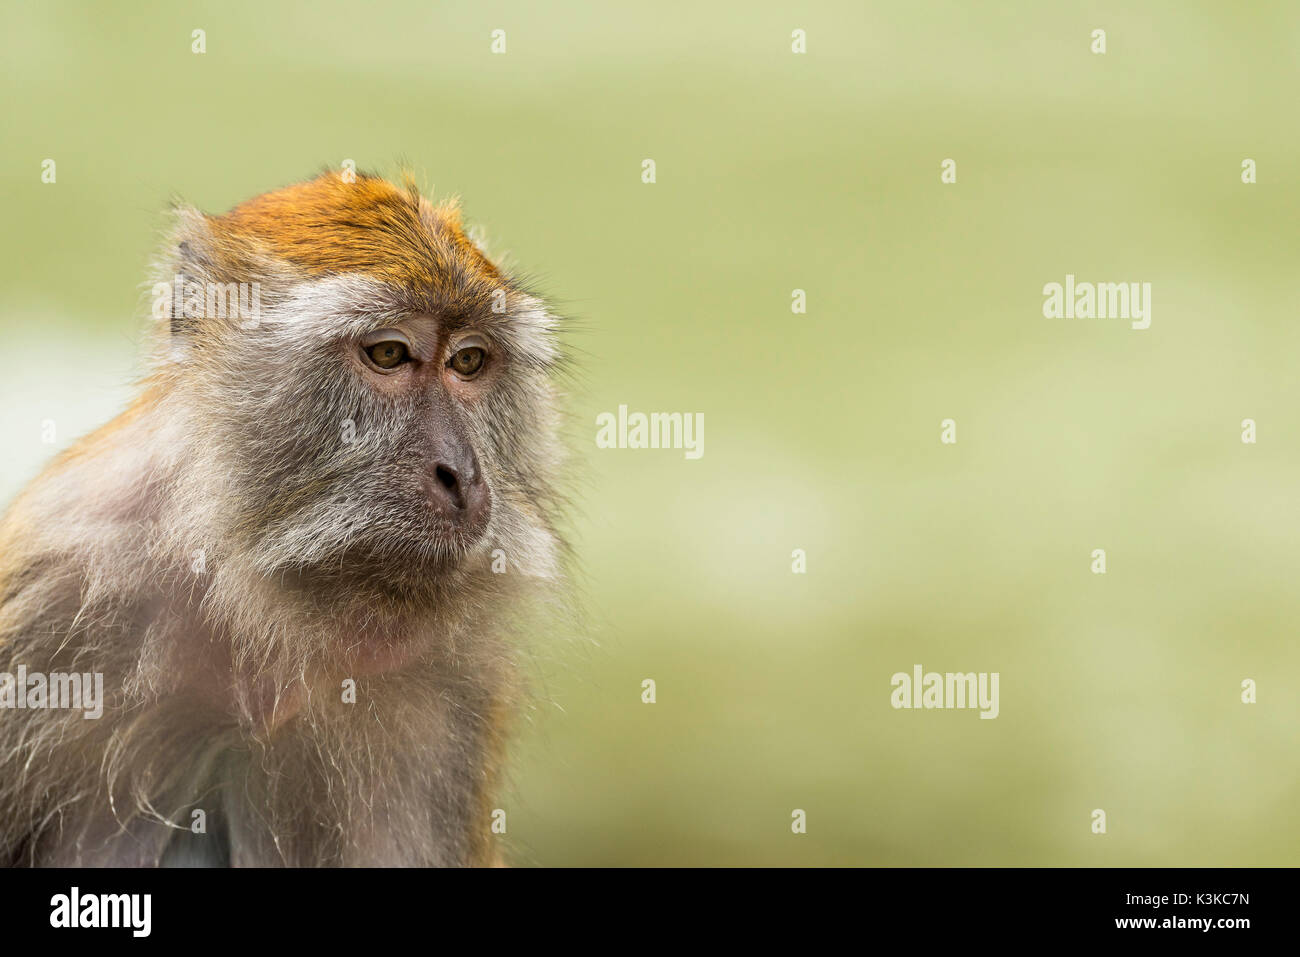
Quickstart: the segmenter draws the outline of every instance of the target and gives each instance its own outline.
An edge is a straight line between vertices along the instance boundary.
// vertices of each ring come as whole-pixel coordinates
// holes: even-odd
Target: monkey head
[[[559,454],[553,374],[560,360],[553,317],[542,303],[501,271],[465,233],[454,204],[433,205],[413,188],[370,176],[327,173],[311,181],[262,195],[218,217],[183,208],[154,290],[160,336],[155,371],[181,419],[193,483],[186,496],[188,544],[215,549],[219,574],[238,571],[318,593],[434,601],[441,587],[486,569],[494,553],[523,575],[554,575],[557,545],[550,513]]]

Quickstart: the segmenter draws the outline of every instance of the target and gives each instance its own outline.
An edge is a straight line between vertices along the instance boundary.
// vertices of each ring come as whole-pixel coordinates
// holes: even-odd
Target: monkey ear
[[[194,331],[200,319],[195,309],[187,308],[187,298],[197,288],[201,292],[208,284],[220,281],[224,271],[220,265],[215,236],[208,217],[194,207],[178,203],[172,208],[173,224],[160,258],[160,267],[154,288],[157,296],[161,296],[164,285],[171,290],[165,303],[155,313],[157,317],[170,319],[170,330],[173,337],[186,336]]]

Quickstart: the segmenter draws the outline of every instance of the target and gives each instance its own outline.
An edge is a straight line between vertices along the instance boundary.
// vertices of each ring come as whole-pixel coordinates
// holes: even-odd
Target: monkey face
[[[222,533],[262,576],[313,573],[335,582],[341,575],[411,591],[448,574],[483,566],[500,550],[507,565],[529,576],[555,576],[558,550],[549,517],[560,458],[555,395],[550,378],[559,361],[554,318],[541,302],[499,271],[462,232],[456,213],[378,180],[347,184],[328,177],[291,189],[292,213],[282,212],[274,193],[221,217],[191,217],[184,225],[180,273],[213,281],[262,283],[256,322],[204,320],[187,328],[166,354],[180,392],[198,396],[206,419],[194,427],[210,436],[203,471],[222,476],[212,493],[213,508],[222,508]]]
[[[266,323],[253,330],[234,331],[218,352],[263,367],[263,375],[224,416],[223,429],[237,441],[223,444],[233,466],[226,466],[248,507],[239,524],[264,573],[330,568],[398,583],[455,569],[500,547],[523,568],[549,564],[548,529],[536,504],[553,477],[554,428],[551,390],[519,330],[472,315],[390,309],[381,318],[367,312],[340,322],[341,305],[327,316]],[[286,310],[304,306],[295,298],[281,306]],[[367,300],[385,293],[373,288]]]

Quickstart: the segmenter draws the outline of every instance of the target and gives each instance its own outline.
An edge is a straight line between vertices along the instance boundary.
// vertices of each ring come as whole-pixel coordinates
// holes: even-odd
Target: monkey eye
[[[366,347],[367,354],[372,362],[381,369],[391,369],[409,360],[409,353],[405,343],[395,340],[389,340],[376,343]]]
[[[448,362],[448,366],[459,375],[466,378],[476,375],[482,367],[486,356],[485,349],[475,346],[461,348],[453,354]]]

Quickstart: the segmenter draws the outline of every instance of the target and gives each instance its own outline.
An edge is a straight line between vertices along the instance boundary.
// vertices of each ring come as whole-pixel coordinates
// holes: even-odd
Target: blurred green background
[[[0,312],[0,497],[7,501],[54,451],[40,441],[40,422],[55,419],[60,447],[113,413],[127,394],[143,322],[142,281],[172,194],[213,212],[345,160],[390,174],[406,161],[433,195],[460,194],[468,217],[569,315],[583,376],[571,399],[580,485],[573,525],[591,634],[537,648],[537,701],[515,746],[507,841],[514,864],[1250,865],[1300,862],[1300,645],[1296,642],[1300,464],[1297,303],[1300,9],[1289,3],[347,3],[5,4]],[[929,671],[999,671],[1002,715],[891,709],[890,676],[919,662]],[[1082,280],[1152,282],[1152,327],[1134,332],[1124,320],[1045,320],[1041,288],[1070,272]],[[705,413],[705,454],[595,449],[595,415],[618,408]],[[1258,681],[1259,704],[1240,703],[1241,679]],[[1108,574],[1090,573],[1092,548],[1107,549]],[[939,443],[943,418],[957,420],[958,444]],[[1091,809],[1108,812],[1108,834],[1091,834]],[[1259,444],[1240,442],[1245,417],[1258,421]],[[1258,162],[1258,184],[1241,184],[1242,159]],[[808,313],[791,314],[792,289],[807,290]],[[642,679],[657,680],[658,703],[641,704]],[[957,184],[939,183],[944,158],[957,160]],[[791,574],[792,549],[807,550],[807,574]],[[57,160],[57,184],[40,182],[42,159]],[[792,809],[808,812],[807,834],[791,834]],[[507,54],[490,53],[491,30],[506,30]],[[1089,52],[1095,28],[1107,30],[1107,54]],[[807,31],[807,54],[791,54],[793,29]],[[642,159],[657,161],[657,183],[641,183]],[[207,53],[190,52],[196,28],[206,30]]]

